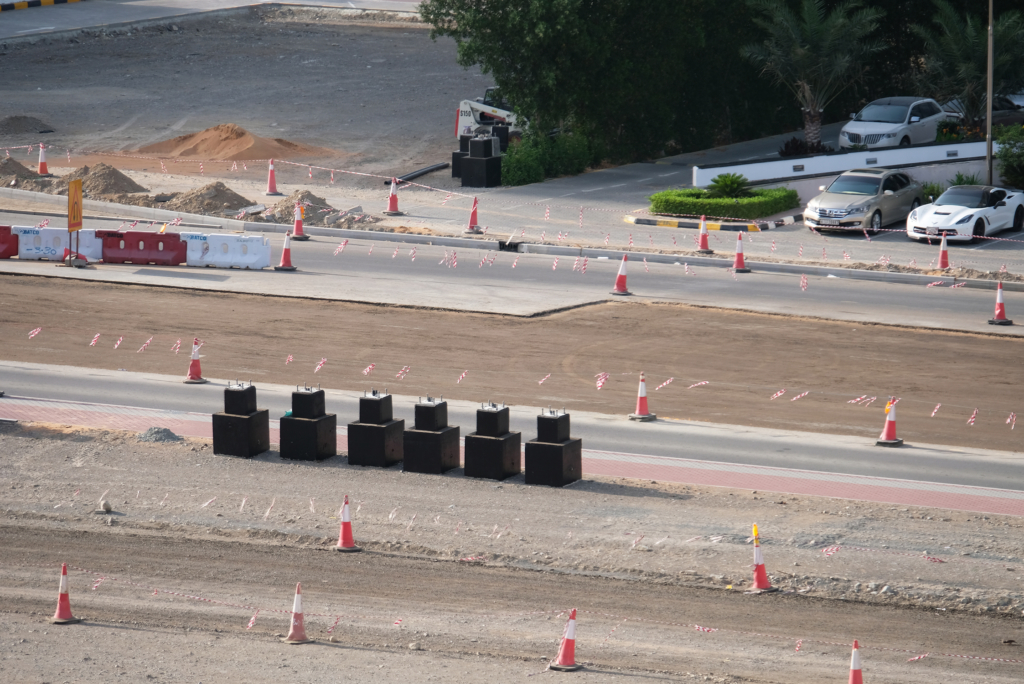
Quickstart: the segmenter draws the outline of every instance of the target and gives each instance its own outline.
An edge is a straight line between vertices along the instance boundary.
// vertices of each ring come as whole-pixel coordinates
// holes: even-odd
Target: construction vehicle
[[[508,137],[521,139],[523,132],[517,118],[511,110],[511,106],[502,99],[497,87],[489,87],[482,98],[477,98],[473,100],[464,100],[459,104],[455,134],[457,138],[462,135],[470,135],[475,136],[480,134],[491,135],[493,126],[502,126],[507,127]]]

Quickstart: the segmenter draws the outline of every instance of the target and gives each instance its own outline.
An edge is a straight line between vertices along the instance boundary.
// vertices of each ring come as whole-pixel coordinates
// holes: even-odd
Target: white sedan
[[[949,241],[971,241],[1006,229],[1018,231],[1024,226],[1024,195],[1021,191],[992,186],[962,185],[949,188],[931,204],[920,206],[911,213],[907,220],[907,236],[917,240],[941,237],[944,233]]]

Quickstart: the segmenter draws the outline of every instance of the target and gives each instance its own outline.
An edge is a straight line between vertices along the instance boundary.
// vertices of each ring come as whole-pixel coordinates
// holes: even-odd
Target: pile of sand
[[[101,162],[96,164],[91,167],[85,166],[79,168],[53,182],[51,192],[55,194],[66,195],[69,182],[78,179],[83,179],[83,193],[94,197],[126,193],[144,193],[149,191],[115,168]]]
[[[14,187],[20,189],[32,189],[25,187],[25,181],[33,181],[38,178],[38,174],[21,164],[12,157],[0,158],[0,186],[5,187]]]
[[[213,160],[242,160],[279,158],[283,159],[298,156],[323,154],[327,150],[295,143],[279,138],[271,139],[257,136],[234,124],[222,124],[208,129],[139,148],[136,152],[143,154],[156,155],[167,158],[195,158]]]
[[[256,203],[245,198],[218,181],[194,190],[175,194],[171,200],[156,205],[162,208],[174,211],[196,214],[223,214],[226,210],[237,211],[244,207],[253,205]]]
[[[16,115],[18,116],[8,116],[0,121],[0,136],[35,133],[51,133],[55,130],[43,121],[33,117]]]

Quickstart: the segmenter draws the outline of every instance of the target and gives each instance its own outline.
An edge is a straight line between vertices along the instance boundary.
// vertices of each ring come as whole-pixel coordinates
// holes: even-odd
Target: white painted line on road
[[[649,178],[641,179],[635,182],[639,183],[642,183],[648,181],[653,180],[653,176]]]
[[[20,34],[39,31],[52,30],[56,27],[52,26],[50,27],[44,27],[19,31],[16,32],[16,34]]]
[[[608,189],[620,187],[627,185],[624,183],[621,184],[614,185],[612,186],[608,186]]]
[[[595,188],[584,190],[580,191],[584,193],[590,192],[607,189],[604,187],[598,187],[600,188]]]
[[[998,244],[998,240],[993,240],[989,241],[985,241],[981,244],[975,247],[969,248],[973,251],[979,250],[990,246]]]

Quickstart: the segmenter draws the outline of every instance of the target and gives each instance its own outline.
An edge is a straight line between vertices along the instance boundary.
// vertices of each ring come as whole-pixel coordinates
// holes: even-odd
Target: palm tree
[[[925,49],[922,71],[917,80],[922,91],[941,102],[956,100],[952,107],[963,115],[964,121],[970,127],[979,126],[986,113],[987,25],[983,18],[969,14],[961,16],[947,0],[934,0],[936,10],[933,20],[937,30],[933,31],[918,25],[911,27],[915,34],[922,39]],[[993,95],[1012,95],[1024,89],[1024,19],[1018,11],[1003,12],[995,21],[993,28],[994,40]]]
[[[868,40],[868,36],[875,31],[885,12],[876,8],[865,8],[859,0],[842,1],[827,13],[823,0],[803,0],[799,13],[793,12],[784,0],[751,0],[750,5],[759,15],[753,20],[768,34],[763,42],[744,46],[741,53],[762,70],[762,74],[787,87],[793,92],[802,109],[805,140],[810,147],[820,145],[821,116],[825,107],[862,75],[865,58],[885,48],[880,41]]]

